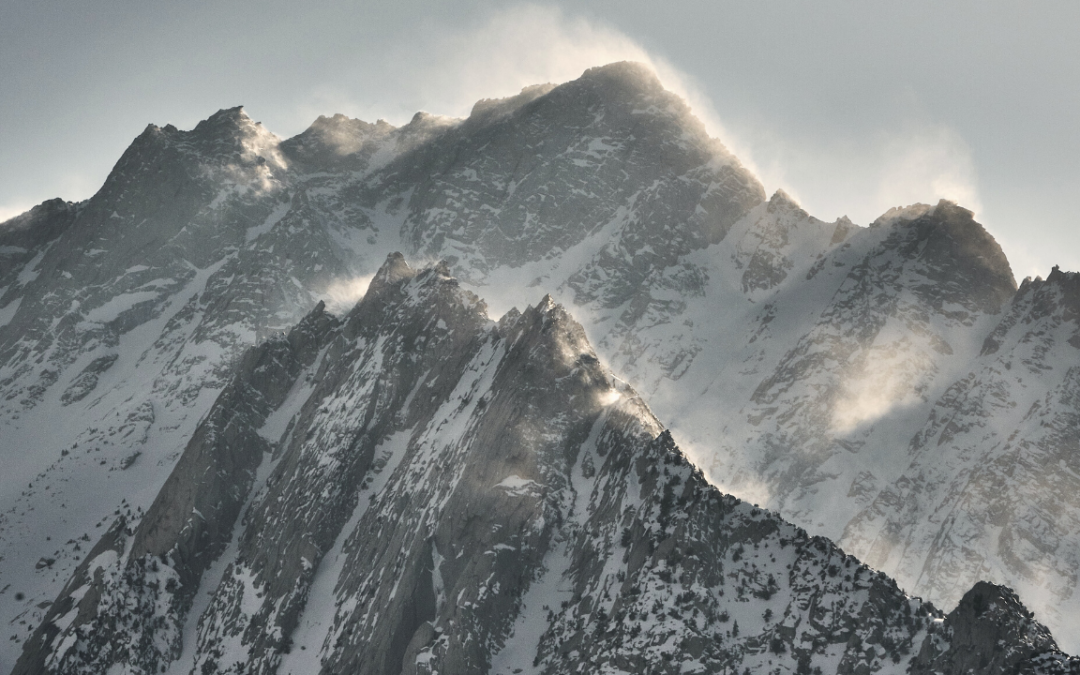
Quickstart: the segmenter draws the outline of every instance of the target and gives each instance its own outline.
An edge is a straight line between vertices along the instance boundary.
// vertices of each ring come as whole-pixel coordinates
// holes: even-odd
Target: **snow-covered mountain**
[[[13,640],[0,641],[0,663],[10,663],[12,654],[83,554],[87,543],[115,512],[147,508],[244,348],[298,321],[321,298],[340,310],[350,307],[389,250],[431,251],[437,240],[475,278],[502,270],[506,277],[485,287],[516,303],[536,276],[581,274],[580,287],[615,298],[634,293],[657,250],[685,250],[719,237],[723,228],[761,198],[760,186],[717,142],[710,140],[683,104],[640,67],[625,65],[595,70],[567,86],[532,88],[507,101],[479,103],[468,121],[420,115],[401,129],[340,118],[321,119],[295,139],[279,140],[237,109],[223,110],[190,131],[150,126],[125,153],[98,194],[81,205],[50,203],[3,225],[0,248],[5,260],[0,308],[0,381],[3,385],[1,451],[6,471],[0,496],[0,592],[18,601],[0,603],[0,625],[11,626]],[[466,226],[447,215],[472,198],[484,223],[484,244],[457,245]],[[641,262],[599,284],[592,258],[631,249]],[[500,235],[507,243],[500,255],[513,263],[531,254],[542,267],[514,287],[523,270],[485,257]],[[680,223],[681,237],[657,236],[670,223]],[[536,284],[534,303],[548,283]],[[425,236],[427,225],[443,234]]]
[[[980,578],[1014,586],[1070,650],[1080,650],[1076,613],[1077,475],[1066,469],[1080,439],[1070,388],[1077,317],[1064,272],[1016,288],[1007,259],[969,211],[947,202],[894,209],[868,227],[816,220],[780,191],[768,199],[760,183],[644,67],[613,63],[563,85],[530,87],[510,99],[479,102],[464,121],[421,113],[401,128],[334,116],[285,141],[277,138],[237,108],[220,111],[190,131],[150,126],[125,153],[98,194],[80,205],[54,200],[0,226],[0,577],[0,670],[9,667],[102,531],[120,514],[134,529],[154,501],[250,345],[274,343],[322,299],[336,316],[350,310],[390,251],[422,261],[447,260],[462,285],[485,299],[496,317],[550,295],[580,320],[602,363],[635,388],[711,482],[825,536],[895,576],[905,590],[953,607]]]
[[[1042,609],[1047,620],[1060,626],[1075,626],[1077,571],[1080,567],[1080,543],[1074,533],[1080,530],[1080,493],[1077,489],[1080,465],[1080,275],[1054,270],[1046,280],[1025,280],[1004,317],[987,338],[971,368],[936,401],[923,428],[912,439],[903,478],[879,493],[874,501],[848,524],[843,541],[872,566],[892,574],[904,569],[918,591],[941,596],[961,580],[973,577],[1004,579]]]
[[[443,265],[416,272],[395,254],[376,275],[364,299],[340,321],[318,307],[288,334],[249,350],[145,516],[131,524],[121,515],[88,555],[32,637],[14,673],[354,673],[781,672],[1045,672],[1074,665],[1008,590],[980,583],[948,618],[929,604],[903,594],[890,579],[772,514],[719,492],[686,460],[635,392],[601,365],[579,324],[549,299],[493,322],[478,298],[462,288]]]

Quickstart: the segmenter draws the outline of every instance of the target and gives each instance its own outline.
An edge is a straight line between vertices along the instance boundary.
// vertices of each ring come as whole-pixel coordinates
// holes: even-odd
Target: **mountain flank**
[[[290,332],[249,350],[145,516],[133,529],[119,518],[76,572],[29,643],[13,673],[185,672],[232,673],[506,673],[738,671],[1006,673],[1072,662],[1008,589],[981,583],[947,616],[835,547],[766,511],[719,492],[689,463],[635,392],[601,365],[581,326],[551,299],[493,323],[482,302],[439,266],[415,271],[395,254],[379,270],[363,300],[340,321],[318,307]]]

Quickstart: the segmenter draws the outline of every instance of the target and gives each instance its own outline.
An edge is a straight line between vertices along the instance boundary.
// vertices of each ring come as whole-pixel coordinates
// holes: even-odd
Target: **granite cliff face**
[[[275,343],[322,300],[334,317],[348,312],[391,251],[451,264],[461,286],[486,299],[495,317],[550,296],[578,319],[602,362],[640,393],[708,481],[832,540],[941,606],[955,606],[977,580],[1013,586],[1070,650],[1080,649],[1077,615],[1078,475],[1068,469],[1080,430],[1072,397],[1077,323],[1072,275],[1059,271],[1016,288],[1007,259],[969,211],[947,202],[894,209],[868,227],[817,220],[780,190],[768,198],[761,185],[646,68],[632,64],[611,64],[565,84],[528,87],[512,98],[480,101],[464,121],[420,113],[404,127],[325,116],[295,138],[280,140],[237,108],[220,111],[189,131],[152,125],[131,144],[98,194],[80,205],[54,200],[0,226],[0,597],[0,670],[9,668],[107,525],[121,514],[134,532],[167,485],[198,433],[210,453],[222,436],[202,426],[250,347]],[[262,401],[243,414],[257,427]],[[222,542],[227,528],[202,534]]]
[[[317,308],[288,334],[249,350],[145,516],[137,524],[118,519],[75,573],[24,650],[14,673],[377,673],[731,672],[736,671],[1005,673],[1047,662],[1071,664],[1009,590],[981,584],[948,617],[820,538],[715,489],[685,458],[633,390],[601,365],[579,324],[549,299],[494,323],[480,300],[439,267],[415,271],[399,256],[390,256],[359,305],[339,321]]]

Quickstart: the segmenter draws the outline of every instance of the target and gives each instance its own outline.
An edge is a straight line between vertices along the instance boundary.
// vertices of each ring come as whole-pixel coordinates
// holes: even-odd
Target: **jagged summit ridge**
[[[953,666],[987,645],[980,632],[996,631],[1006,649],[988,673],[1006,672],[1033,657],[1064,659],[1044,633],[1015,602],[988,614],[970,631],[964,605],[947,618],[830,544],[709,486],[635,394],[601,365],[579,324],[550,298],[499,325],[490,321],[480,302],[438,266],[414,270],[399,256],[390,256],[377,275],[381,282],[340,322],[318,308],[291,332],[252,349],[193,437],[176,469],[141,523],[113,525],[73,577],[24,651],[15,673],[151,672],[288,673],[499,673],[521,668],[550,674],[592,669],[725,672],[774,667],[835,672],[967,672]]]
[[[522,88],[521,92],[517,95],[498,99],[482,99],[476,102],[470,112],[469,119],[475,121],[482,119],[488,119],[498,116],[505,116],[511,114],[521,107],[550,92],[556,85],[548,83],[527,86]]]
[[[644,63],[632,61],[621,61],[586,69],[580,79],[587,81],[597,81],[617,83],[617,85],[637,90],[650,90],[655,91],[662,90],[663,86],[654,70]]]

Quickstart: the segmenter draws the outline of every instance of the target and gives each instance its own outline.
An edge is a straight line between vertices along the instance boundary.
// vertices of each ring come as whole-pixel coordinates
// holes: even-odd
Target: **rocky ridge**
[[[146,515],[137,524],[118,519],[82,564],[33,636],[14,672],[421,673],[630,671],[635,672],[886,672],[1001,673],[1073,666],[1009,590],[982,583],[948,617],[836,548],[770,513],[718,491],[690,464],[634,391],[601,366],[580,325],[550,299],[493,323],[483,304],[440,267],[413,271],[400,256],[390,256],[355,309],[338,321],[318,307],[287,335],[249,350]]]

